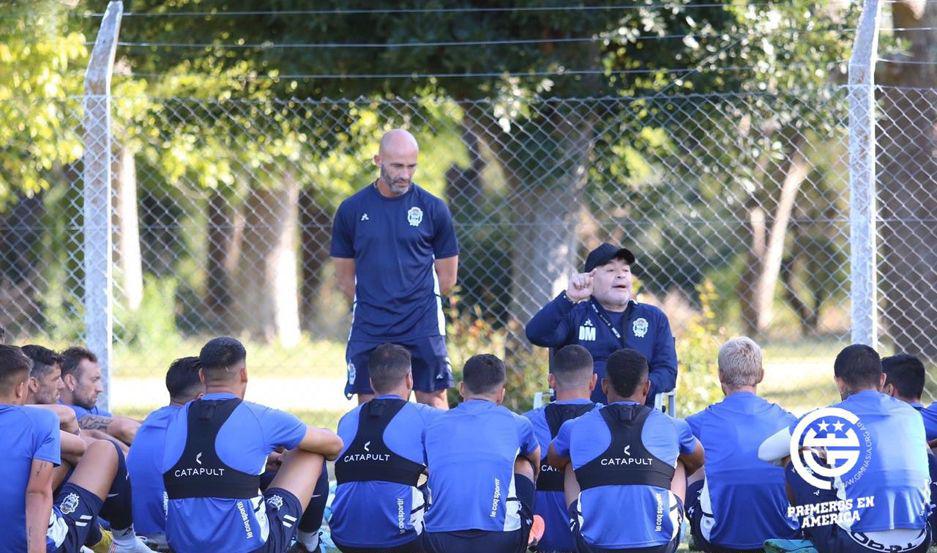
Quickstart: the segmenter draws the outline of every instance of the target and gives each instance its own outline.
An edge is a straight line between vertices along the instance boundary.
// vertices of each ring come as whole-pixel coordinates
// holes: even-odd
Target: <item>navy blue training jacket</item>
[[[589,350],[593,357],[595,371],[600,377],[592,396],[592,401],[606,403],[607,399],[601,390],[601,380],[605,375],[606,360],[612,352],[623,347],[634,349],[643,354],[649,361],[651,389],[646,403],[653,404],[655,393],[670,391],[675,388],[677,373],[677,359],[674,340],[667,315],[657,307],[632,301],[632,306],[627,320],[622,320],[619,332],[624,340],[624,347],[596,313],[596,309],[612,319],[594,298],[575,304],[563,293],[544,306],[526,325],[526,334],[529,341],[535,345],[557,349],[570,344],[578,344]]]

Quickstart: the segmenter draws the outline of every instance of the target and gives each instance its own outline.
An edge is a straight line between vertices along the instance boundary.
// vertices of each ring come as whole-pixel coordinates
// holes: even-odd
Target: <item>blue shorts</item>
[[[253,553],[286,553],[298,529],[299,521],[302,516],[303,511],[300,500],[293,493],[281,488],[269,488],[263,493],[269,526],[269,533],[266,543]]]
[[[687,492],[687,499],[686,514],[690,527],[691,534],[696,547],[706,553],[758,553],[764,550],[762,548],[747,550],[733,549],[713,544],[704,537],[702,531],[703,521],[704,517],[711,517],[712,513],[704,513],[701,504],[701,495],[705,480],[699,480],[688,487]]]
[[[47,533],[47,553],[78,553],[84,545],[90,532],[96,526],[96,517],[102,506],[103,502],[93,493],[85,489],[70,483],[65,483],[56,496]]]
[[[578,500],[574,500],[569,509],[571,514],[572,526],[572,531],[576,545],[576,553],[675,553],[679,545],[681,538],[680,530],[676,531],[676,535],[670,542],[655,546],[639,548],[626,548],[614,549],[604,548],[590,544],[582,536],[579,524],[578,507]],[[684,510],[683,501],[677,496],[677,510],[680,516],[677,528],[681,528],[684,518],[683,514]]]
[[[434,392],[452,387],[454,381],[446,347],[445,336],[432,336],[394,343],[406,348],[411,353],[414,390],[424,392]],[[368,367],[368,359],[372,351],[382,344],[374,342],[349,341],[346,348],[347,378],[345,389],[346,396],[350,398],[353,394],[370,394],[374,393],[370,386]]]

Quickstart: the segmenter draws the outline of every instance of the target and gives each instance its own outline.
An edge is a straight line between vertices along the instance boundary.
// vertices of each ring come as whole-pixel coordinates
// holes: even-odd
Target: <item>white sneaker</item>
[[[147,545],[144,539],[138,536],[134,536],[132,542],[128,544],[120,544],[115,540],[113,544],[112,543],[111,553],[153,553],[154,550]]]

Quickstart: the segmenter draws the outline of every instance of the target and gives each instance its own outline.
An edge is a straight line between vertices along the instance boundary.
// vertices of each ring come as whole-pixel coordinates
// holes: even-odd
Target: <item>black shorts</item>
[[[679,545],[681,537],[680,530],[684,517],[683,512],[684,510],[683,503],[678,496],[676,499],[679,516],[676,535],[670,542],[656,546],[640,548],[628,548],[614,549],[604,548],[589,544],[583,537],[579,525],[579,517],[575,515],[571,516],[572,522],[572,532],[577,549],[577,553],[675,553]],[[571,514],[578,512],[578,499],[571,504],[569,509]]]
[[[86,542],[89,533],[96,524],[96,518],[104,502],[91,492],[72,483],[65,483],[56,496],[49,527],[47,531],[47,552],[52,553],[79,553]]]
[[[518,530],[505,532],[474,530],[447,532],[424,532],[422,536],[424,550],[429,553],[524,553],[527,548],[529,529],[523,528]]]
[[[282,488],[268,488],[263,494],[269,527],[267,542],[254,553],[286,553],[298,529],[299,521],[302,516],[303,511],[300,500],[292,493]]]
[[[411,355],[414,390],[422,392],[434,392],[452,387],[454,381],[446,347],[445,336],[433,336],[398,342],[395,343],[406,348]],[[346,347],[347,379],[345,389],[346,396],[350,398],[353,394],[370,394],[374,393],[370,386],[368,367],[368,360],[371,354],[380,344],[375,342],[349,341]]]

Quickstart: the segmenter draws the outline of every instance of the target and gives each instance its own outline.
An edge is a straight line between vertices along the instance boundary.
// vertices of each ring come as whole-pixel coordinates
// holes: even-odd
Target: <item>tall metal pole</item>
[[[878,337],[877,310],[878,303],[877,282],[877,235],[875,105],[874,76],[878,45],[881,6],[879,0],[865,0],[849,65],[848,93],[849,97],[850,259],[852,342],[877,347]]]
[[[110,368],[113,328],[112,275],[112,260],[111,183],[112,145],[110,111],[110,86],[123,7],[120,0],[109,2],[101,23],[85,76],[83,177],[84,255],[85,282],[84,299],[86,337],[87,347],[97,355],[103,374],[104,392],[99,396],[98,405],[109,411]]]

